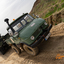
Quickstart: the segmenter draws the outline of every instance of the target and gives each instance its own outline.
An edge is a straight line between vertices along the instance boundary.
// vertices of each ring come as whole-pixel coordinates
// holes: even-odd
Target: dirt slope
[[[40,15],[38,16],[44,19],[48,17],[56,12],[57,12],[63,9],[64,7],[64,0],[36,0],[30,13],[31,15],[35,14],[36,15]]]
[[[55,26],[53,26],[53,28],[51,30],[51,36],[48,41],[46,41],[42,42],[39,48],[40,49],[40,53],[36,56],[32,56],[27,54],[27,53],[23,51],[20,55],[18,55],[11,49],[4,55],[3,56],[0,52],[0,64],[64,64],[64,58],[63,58],[59,60],[55,59],[56,55],[59,54],[64,55],[64,23],[61,23]]]

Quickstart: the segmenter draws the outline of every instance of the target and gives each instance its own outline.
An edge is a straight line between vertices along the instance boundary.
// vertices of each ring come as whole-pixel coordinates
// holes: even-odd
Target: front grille
[[[42,28],[40,28],[36,30],[33,35],[35,37],[40,33],[41,29]]]

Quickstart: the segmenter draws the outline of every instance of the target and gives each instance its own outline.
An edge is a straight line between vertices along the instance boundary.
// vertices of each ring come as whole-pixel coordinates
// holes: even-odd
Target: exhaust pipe
[[[7,18],[4,20],[12,31],[14,34],[15,31],[11,26],[8,21],[10,20]]]

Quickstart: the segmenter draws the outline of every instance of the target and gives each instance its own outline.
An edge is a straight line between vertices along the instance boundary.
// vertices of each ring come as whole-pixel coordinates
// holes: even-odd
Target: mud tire
[[[23,47],[25,51],[29,54],[34,56],[38,54],[39,50],[38,51],[38,47],[33,48],[28,46],[24,44]]]
[[[22,52],[21,51],[17,46],[13,45],[12,44],[12,48],[18,55]]]

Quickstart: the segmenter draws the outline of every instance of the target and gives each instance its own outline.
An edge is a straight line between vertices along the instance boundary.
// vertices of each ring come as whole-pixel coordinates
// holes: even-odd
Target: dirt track
[[[0,64],[64,64],[64,58],[60,59],[55,59],[55,58],[57,54],[64,55],[64,23],[61,23],[55,26],[53,26],[53,28],[51,30],[51,36],[48,41],[44,41],[43,44],[42,42],[39,48],[40,49],[40,53],[36,56],[33,56],[29,55],[24,51],[19,55],[18,55],[11,49],[4,55],[3,56],[0,52]]]

